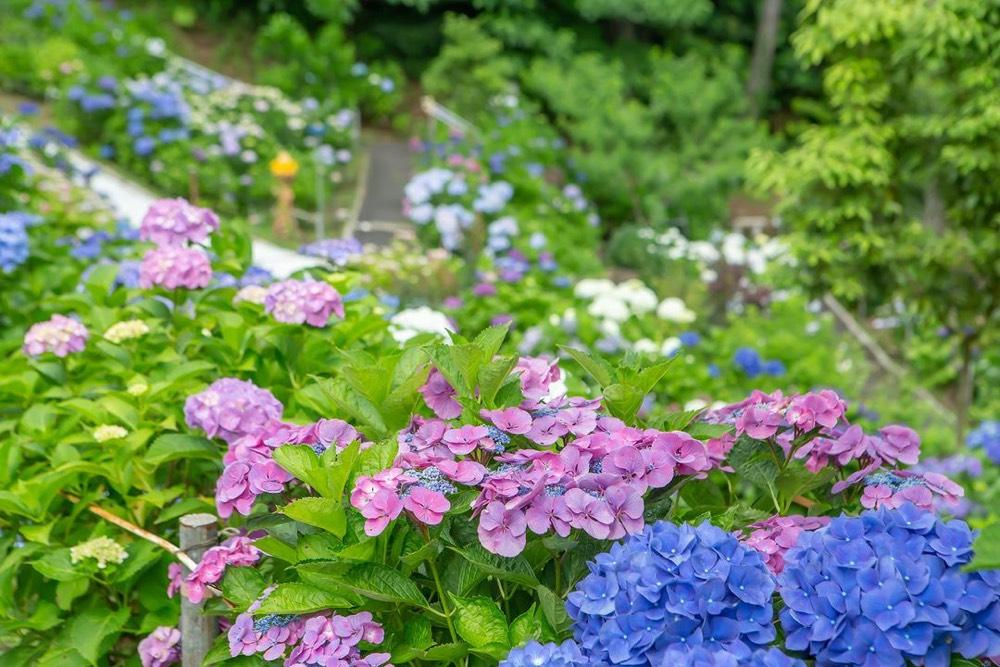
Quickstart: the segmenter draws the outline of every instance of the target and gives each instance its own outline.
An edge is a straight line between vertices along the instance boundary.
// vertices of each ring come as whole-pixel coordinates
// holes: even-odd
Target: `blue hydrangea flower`
[[[786,368],[783,362],[779,360],[769,360],[763,363],[762,369],[763,373],[770,376],[778,377],[783,376],[786,372]]]
[[[991,420],[987,420],[982,422],[979,426],[968,434],[967,439],[967,445],[972,448],[981,447],[986,455],[995,463],[1000,464],[1000,421]]]
[[[4,273],[10,273],[26,261],[29,256],[29,240],[24,219],[16,214],[0,214],[0,270]]]
[[[755,651],[747,658],[740,659],[737,655],[724,650],[714,649],[704,646],[699,646],[689,649],[673,649],[666,651],[661,664],[670,667],[805,667],[805,663],[801,660],[789,656],[776,649],[759,649]]]
[[[962,569],[972,558],[973,533],[963,521],[945,522],[909,503],[896,510],[884,509],[866,512],[858,517],[839,517],[823,529],[802,533],[796,546],[785,555],[786,565],[779,578],[779,591],[786,605],[780,614],[788,649],[807,652],[816,657],[816,667],[847,664],[898,667],[911,663],[948,666],[954,651],[969,659],[1000,653],[1000,572],[963,573]]]
[[[536,641],[532,641],[523,646],[512,650],[504,660],[500,662],[499,667],[566,667],[574,665],[588,665],[592,663],[585,659],[576,644],[571,641],[567,641],[560,645],[553,643],[543,645]]]
[[[748,377],[753,378],[759,376],[763,371],[763,361],[757,351],[752,348],[746,347],[741,347],[734,352],[733,361]]]
[[[698,344],[701,339],[698,333],[690,331],[686,331],[679,335],[679,339],[683,345],[690,347]]]
[[[574,623],[574,636],[592,664],[657,666],[670,663],[663,661],[668,651],[700,646],[728,651],[740,659],[748,659],[754,649],[774,640],[772,597],[776,584],[758,552],[745,546],[733,536],[706,522],[696,528],[660,521],[598,556],[589,566],[591,571],[568,597],[567,610]]]

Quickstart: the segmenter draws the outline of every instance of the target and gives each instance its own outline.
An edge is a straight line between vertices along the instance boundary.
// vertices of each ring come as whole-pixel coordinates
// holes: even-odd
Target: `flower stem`
[[[452,641],[458,643],[458,638],[451,616],[451,611],[441,581],[440,577],[433,558],[427,560],[435,585]],[[421,525],[421,531],[426,542],[430,544],[430,537],[426,525]]]

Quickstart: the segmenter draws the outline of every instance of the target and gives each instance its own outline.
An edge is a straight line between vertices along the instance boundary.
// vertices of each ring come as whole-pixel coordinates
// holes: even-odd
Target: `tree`
[[[813,118],[792,128],[793,144],[783,152],[757,150],[749,160],[749,174],[756,185],[781,197],[780,212],[798,238],[804,278],[818,293],[828,291],[856,306],[871,309],[897,301],[922,318],[927,327],[944,325],[959,333],[959,431],[963,429],[971,391],[971,358],[976,347],[996,341],[1000,258],[1000,75],[1000,3],[977,0],[940,0],[934,3],[905,0],[809,0],[793,41],[798,57],[808,66],[822,67],[824,97]]]

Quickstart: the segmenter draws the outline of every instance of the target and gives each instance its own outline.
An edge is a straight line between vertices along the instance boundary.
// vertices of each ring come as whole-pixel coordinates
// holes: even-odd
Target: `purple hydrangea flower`
[[[46,321],[36,323],[29,328],[24,337],[23,350],[27,356],[36,357],[46,352],[51,352],[60,358],[83,350],[89,333],[85,326],[76,319],[57,314]]]
[[[529,642],[523,646],[512,650],[504,660],[500,662],[500,667],[534,667],[538,666],[555,667],[568,667],[576,665],[583,666],[589,664],[576,644],[568,640],[561,644],[549,643],[543,645],[536,641]]]
[[[186,422],[189,427],[200,429],[210,437],[219,437],[229,444],[244,436],[258,434],[272,422],[280,420],[284,408],[271,392],[252,383],[234,378],[223,378],[213,382],[205,391],[187,397],[184,408]]]
[[[145,289],[157,286],[170,290],[182,288],[195,289],[206,287],[212,279],[212,269],[208,255],[201,249],[176,246],[161,246],[147,252],[144,256],[140,268],[139,286]]]
[[[355,238],[338,238],[336,239],[321,239],[300,247],[300,253],[307,255],[326,259],[338,267],[343,267],[354,257],[361,255],[364,251],[363,245]]]
[[[860,517],[836,517],[827,527],[800,535],[798,545],[787,553],[785,569],[779,577],[779,592],[786,606],[779,614],[789,650],[809,652],[819,667],[842,664],[902,667],[906,664],[949,665],[953,651],[969,659],[1000,653],[1000,573],[993,571],[966,573],[961,569],[972,560],[973,533],[963,521],[945,522],[909,503],[898,508],[864,512]]]
[[[0,214],[0,272],[9,273],[25,262],[29,256],[29,239],[23,217],[16,214]]]
[[[315,327],[325,327],[332,313],[343,319],[345,313],[342,298],[338,291],[326,283],[313,280],[298,280],[290,279],[270,285],[265,298],[265,310],[279,322],[295,324],[308,324]]]
[[[213,211],[193,205],[183,198],[160,199],[152,203],[141,223],[139,233],[142,240],[151,241],[159,245],[184,245],[189,242],[198,243],[205,242],[213,232],[219,228],[219,219]]]
[[[138,643],[138,651],[142,667],[164,667],[180,661],[180,644],[181,634],[179,630],[173,627],[161,626]]]
[[[987,420],[982,422],[979,426],[968,434],[967,439],[967,446],[974,448],[981,447],[989,459],[1000,466],[1000,421],[991,420]]]
[[[696,528],[661,521],[617,544],[590,563],[590,572],[568,597],[567,609],[574,622],[574,636],[593,664],[658,666],[672,663],[664,659],[669,652],[703,644],[728,651],[741,660],[748,658],[756,647],[770,643],[775,636],[771,598],[776,585],[760,554],[738,542],[735,537],[706,522]]]

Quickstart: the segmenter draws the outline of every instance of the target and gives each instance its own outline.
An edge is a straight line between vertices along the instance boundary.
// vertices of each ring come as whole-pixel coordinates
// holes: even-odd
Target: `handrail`
[[[421,98],[421,110],[432,119],[442,122],[450,128],[464,133],[473,134],[478,134],[478,129],[469,121],[465,119],[453,111],[442,105],[429,95],[426,95]]]

